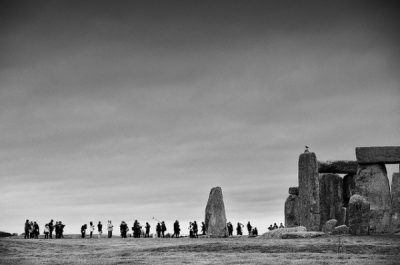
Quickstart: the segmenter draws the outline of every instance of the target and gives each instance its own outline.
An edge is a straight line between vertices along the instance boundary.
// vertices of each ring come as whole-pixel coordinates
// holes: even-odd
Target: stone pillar
[[[285,227],[287,228],[299,226],[299,215],[298,211],[299,207],[299,203],[298,196],[293,194],[290,194],[286,200],[285,203],[284,213],[285,215]]]
[[[370,205],[368,201],[362,196],[355,194],[350,198],[349,205],[348,210],[349,208],[349,229],[351,234],[356,235],[369,235],[369,219]]]
[[[223,198],[222,191],[221,187],[215,187],[211,189],[205,212],[205,221],[207,236],[214,237],[227,237],[228,235],[227,227],[226,225],[227,223]]]
[[[396,233],[400,231],[400,173],[393,173],[392,178],[391,193],[392,205],[391,224],[391,228],[392,232]]]
[[[320,207],[319,188],[318,165],[317,159],[315,153],[311,152],[306,152],[301,154],[299,158],[298,170],[299,176],[299,217],[300,225],[306,227],[310,231],[320,231]]]
[[[390,227],[391,199],[389,182],[385,165],[383,164],[360,164],[358,168],[356,177],[355,178],[355,193],[364,196],[370,204],[370,228],[372,233],[385,233],[390,232]]]
[[[349,199],[350,201],[351,196],[355,194],[355,174],[348,174],[343,177],[343,205],[344,207],[348,207]]]
[[[332,219],[336,219],[339,225],[344,224],[343,220],[344,220],[342,207],[343,203],[343,198],[342,194],[343,190],[342,183],[342,179],[339,175],[335,174],[321,174],[319,177],[319,186],[320,208],[320,222],[321,228],[327,221]]]

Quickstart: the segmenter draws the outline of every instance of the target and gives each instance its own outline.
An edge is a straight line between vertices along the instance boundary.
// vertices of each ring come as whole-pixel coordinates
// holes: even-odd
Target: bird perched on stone
[[[310,148],[307,146],[304,147],[306,148],[304,152],[304,153],[308,153],[310,151],[308,149]]]

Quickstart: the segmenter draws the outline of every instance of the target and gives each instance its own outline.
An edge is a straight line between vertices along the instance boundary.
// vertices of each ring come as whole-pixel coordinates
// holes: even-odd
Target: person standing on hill
[[[252,231],[252,227],[250,223],[250,221],[248,221],[247,228],[249,237],[250,235],[251,237]]]
[[[81,238],[85,238],[86,237],[86,233],[87,225],[85,224],[81,226]]]
[[[92,238],[93,233],[95,229],[95,228],[92,221],[90,221],[90,225],[89,229],[90,233],[90,238]]]
[[[161,225],[159,222],[156,227],[157,237],[160,238],[161,236]]]
[[[165,237],[165,233],[167,229],[164,221],[162,221],[161,225],[161,229],[162,237],[164,238]]]
[[[98,228],[98,238],[101,238],[102,234],[102,225],[100,221],[99,221],[97,226]]]
[[[148,222],[146,222],[145,229],[145,237],[150,237],[150,234],[149,236],[150,232],[150,226]]]
[[[193,225],[193,237],[199,238],[198,237],[198,226],[196,221],[194,221],[192,225]]]
[[[238,222],[237,225],[236,231],[237,229],[237,235],[240,235],[241,237],[242,233],[242,227],[243,225],[242,224]]]
[[[30,227],[30,223],[28,219],[27,219],[24,225],[24,229],[25,233],[24,237],[25,239],[29,239],[30,235],[29,233]]]
[[[44,228],[44,231],[45,239],[48,239],[49,237],[49,224],[46,224]]]
[[[174,223],[174,234],[171,236],[178,238],[180,234],[180,226],[178,221],[177,219]]]
[[[204,222],[202,222],[201,229],[202,235],[206,235],[206,227]]]
[[[228,232],[228,236],[233,236],[233,230],[234,230],[233,226],[231,222],[228,222],[227,225]]]
[[[127,238],[127,233],[129,229],[127,224],[124,222],[126,221],[122,221],[120,227],[121,237],[123,238]]]
[[[54,229],[53,219],[51,219],[51,221],[49,223],[49,234],[51,240],[52,238],[52,236]]]
[[[108,234],[108,238],[111,238],[112,236],[113,226],[111,220],[108,220],[107,228]]]

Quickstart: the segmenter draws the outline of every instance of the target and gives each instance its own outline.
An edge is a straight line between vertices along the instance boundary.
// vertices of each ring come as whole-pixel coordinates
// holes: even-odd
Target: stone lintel
[[[383,163],[386,164],[400,164],[400,146],[380,146],[378,147],[356,147],[356,156],[358,163],[363,164]]]
[[[357,172],[358,163],[357,161],[345,160],[338,160],[336,161],[318,161],[318,172],[321,173],[327,173],[346,174],[356,174]]]

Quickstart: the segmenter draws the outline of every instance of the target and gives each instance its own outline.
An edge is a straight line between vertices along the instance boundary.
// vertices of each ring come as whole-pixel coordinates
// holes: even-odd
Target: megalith
[[[344,224],[344,212],[342,208],[343,204],[343,194],[342,179],[339,175],[335,174],[321,174],[319,177],[319,187],[320,209],[320,219],[321,229],[324,224],[329,220],[333,219],[337,220],[339,226],[340,225]]]
[[[298,178],[299,182],[299,221],[301,226],[305,226],[308,231],[319,231],[320,227],[320,205],[319,188],[318,165],[317,159],[315,153],[311,152],[306,152],[300,155],[299,160],[298,166],[299,168],[298,172],[299,176]]]
[[[298,211],[299,207],[299,203],[298,196],[296,195],[290,194],[286,200],[285,203],[284,213],[285,215],[285,227],[289,228],[299,226],[299,213]]]
[[[393,173],[392,178],[391,195],[392,203],[391,224],[391,230],[396,233],[400,231],[400,173]]]
[[[369,235],[369,225],[370,205],[368,201],[361,195],[355,194],[350,198],[349,205],[348,210],[349,208],[349,230],[351,234],[356,235]]]
[[[206,230],[207,236],[214,237],[227,237],[228,235],[227,227],[226,225],[227,223],[223,198],[222,191],[221,187],[213,187],[210,192],[209,197],[205,211],[205,220]]]
[[[344,207],[348,207],[349,199],[350,201],[351,196],[355,194],[355,175],[357,174],[348,174],[343,177],[343,205]]]
[[[370,204],[370,218],[369,223],[371,232],[378,233],[385,233],[390,232],[391,198],[389,182],[385,165],[383,164],[360,164],[358,168],[356,177],[355,178],[355,193],[364,196]]]

